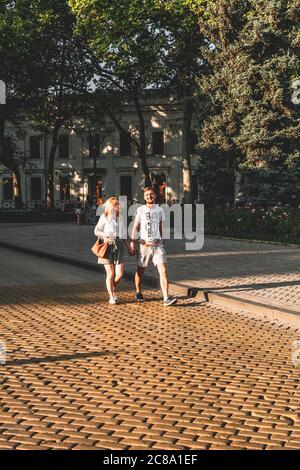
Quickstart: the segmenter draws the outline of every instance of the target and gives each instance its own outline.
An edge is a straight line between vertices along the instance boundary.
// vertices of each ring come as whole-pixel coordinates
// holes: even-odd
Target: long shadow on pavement
[[[14,359],[16,360],[6,361],[5,366],[30,365],[28,364],[46,363],[59,362],[71,360],[77,360],[95,357],[112,356],[117,354],[117,352],[101,351],[103,352],[96,352],[78,353],[69,355],[65,354],[56,356],[50,356],[34,358]]]
[[[102,303],[107,304],[107,300],[108,296],[104,286],[99,283],[79,284],[48,284],[0,286],[0,304],[2,306],[15,304],[20,306],[25,305],[43,303],[48,305],[61,305],[65,304],[72,305],[92,305],[96,303]],[[132,286],[124,282],[119,292],[131,292],[134,299],[134,290]]]

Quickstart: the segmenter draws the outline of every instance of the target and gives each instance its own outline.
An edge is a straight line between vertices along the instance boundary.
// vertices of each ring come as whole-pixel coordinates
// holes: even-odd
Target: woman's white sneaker
[[[110,299],[109,300],[109,304],[115,305],[116,303],[117,305],[117,300],[114,298]]]

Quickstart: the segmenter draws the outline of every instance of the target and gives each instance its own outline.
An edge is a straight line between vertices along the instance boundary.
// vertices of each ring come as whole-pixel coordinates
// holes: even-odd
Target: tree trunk
[[[240,201],[242,194],[242,175],[240,171],[235,168],[234,171],[234,204],[240,203],[238,202]]]
[[[147,163],[146,158],[146,154],[145,143],[143,146],[142,144],[138,150],[139,157],[141,161],[142,170],[144,174],[145,181],[144,186],[147,187],[152,185],[152,184]]]
[[[183,183],[184,203],[192,203],[192,183],[191,160],[191,152],[192,130],[192,124],[193,106],[191,100],[187,97],[185,97],[184,102],[183,118],[182,135],[182,169]]]
[[[59,121],[55,126],[52,133],[52,140],[51,147],[49,155],[48,167],[47,178],[47,209],[52,210],[54,209],[54,161],[58,144],[58,135],[61,125]]]
[[[139,120],[140,130],[139,128],[140,134],[140,140],[138,149],[138,153],[141,161],[141,164],[145,179],[145,187],[151,186],[151,179],[149,173],[149,171],[146,159],[146,140],[145,123],[143,111],[141,107],[139,99],[137,94],[134,94],[134,100]]]
[[[0,163],[6,167],[12,172],[13,184],[13,195],[15,207],[17,209],[22,208],[23,204],[21,188],[21,182],[20,173],[15,161],[14,160],[14,156],[13,151],[9,151],[4,154],[5,150],[4,148],[5,130],[5,120],[6,122],[5,113],[5,105],[0,105]]]
[[[105,107],[105,110],[118,130],[123,133],[127,135],[135,146],[137,150],[139,158],[141,162],[142,171],[143,171],[145,179],[144,186],[151,186],[151,180],[147,163],[146,158],[146,142],[145,127],[144,120],[141,108],[137,98],[133,97],[135,102],[140,124],[140,141],[138,142],[136,138],[132,136],[130,132],[123,128],[119,121],[116,117],[114,113],[107,107]]]
[[[5,105],[0,105],[0,162],[2,163],[3,158],[3,154],[4,148],[3,149],[4,143],[4,139],[5,123],[5,119],[2,115],[2,106],[4,106]]]
[[[44,184],[43,203],[43,208],[46,209],[47,209],[47,197],[48,191],[47,193],[48,183],[48,177],[47,179],[48,174],[47,170],[48,166],[48,149],[47,145],[48,141],[48,132],[46,131],[44,131],[43,139],[44,149],[44,174],[43,176],[44,180]]]

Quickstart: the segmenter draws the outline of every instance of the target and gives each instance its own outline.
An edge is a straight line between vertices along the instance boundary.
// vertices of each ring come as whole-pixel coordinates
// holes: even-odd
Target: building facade
[[[86,124],[75,125],[70,129],[63,129],[59,135],[59,142],[54,165],[54,199],[56,208],[64,209],[79,196],[83,202],[89,197],[93,198],[95,191],[95,181],[97,195],[105,200],[112,195],[126,195],[132,201],[142,201],[143,175],[139,158],[135,146],[125,133],[120,132],[112,122],[104,116],[105,125],[100,128]],[[160,194],[161,202],[180,202],[183,196],[182,177],[182,105],[171,96],[159,94],[151,90],[145,92],[145,97],[142,104],[146,128],[147,154],[147,162],[152,179]],[[28,209],[34,209],[44,206],[46,197],[47,160],[51,144],[51,138],[35,130],[25,119],[17,130],[11,125],[6,130],[7,139],[12,139],[19,155],[24,155],[20,166],[22,197]],[[0,164],[0,208],[8,210],[14,207],[12,173]],[[132,132],[138,132],[138,120],[134,106],[129,103],[124,106],[121,124],[124,129]],[[196,175],[197,155],[192,154],[192,168]]]

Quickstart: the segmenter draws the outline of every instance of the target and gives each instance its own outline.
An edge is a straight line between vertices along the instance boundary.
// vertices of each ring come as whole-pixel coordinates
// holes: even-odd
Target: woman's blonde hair
[[[104,215],[106,216],[110,215],[114,210],[115,212],[115,208],[119,203],[118,198],[114,197],[110,197],[105,204],[105,206]]]

